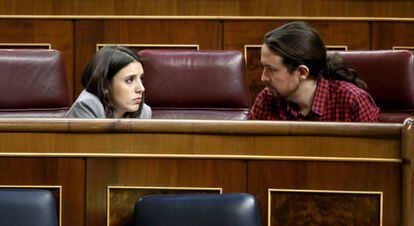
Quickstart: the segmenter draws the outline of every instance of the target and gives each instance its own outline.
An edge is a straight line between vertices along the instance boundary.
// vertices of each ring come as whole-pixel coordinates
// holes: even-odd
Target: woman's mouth
[[[141,97],[137,97],[139,98],[134,98],[133,101],[135,103],[139,103],[137,104],[141,103],[142,99]]]

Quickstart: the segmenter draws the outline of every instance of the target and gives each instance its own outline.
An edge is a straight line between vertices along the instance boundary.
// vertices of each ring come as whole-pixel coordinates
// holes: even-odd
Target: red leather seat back
[[[65,71],[62,57],[59,51],[53,50],[6,50],[2,49],[0,53],[0,117],[63,117],[70,106]]]
[[[164,118],[205,119],[244,119],[251,105],[251,100],[246,80],[245,67],[244,59],[241,53],[237,51],[203,51],[181,50],[143,50],[138,53],[144,60],[144,73],[145,75],[143,80],[146,91],[146,102],[153,108],[153,118]]]
[[[345,59],[349,65],[357,71],[359,75],[368,85],[368,91],[373,97],[375,101],[381,110],[381,121],[386,122],[397,122],[401,123],[406,118],[414,114],[414,58],[412,52],[404,50],[384,50],[382,51],[353,51],[339,52]]]

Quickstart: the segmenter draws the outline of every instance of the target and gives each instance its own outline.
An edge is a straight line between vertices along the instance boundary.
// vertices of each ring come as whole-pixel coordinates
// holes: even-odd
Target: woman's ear
[[[303,65],[299,65],[297,69],[297,70],[299,73],[299,77],[304,80],[308,78],[307,77],[309,76],[309,68],[307,66]]]

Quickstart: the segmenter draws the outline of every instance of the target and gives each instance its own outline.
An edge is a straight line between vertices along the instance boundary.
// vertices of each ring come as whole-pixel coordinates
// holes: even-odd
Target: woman
[[[358,77],[356,72],[348,67],[338,54],[333,54],[327,58],[326,48],[318,32],[310,26],[302,22],[290,22],[266,34],[264,40],[261,51],[261,62],[264,68],[261,79],[266,84],[266,88],[258,95],[248,115],[248,119],[257,120],[332,121],[357,122],[379,122],[379,110],[373,99],[366,91],[366,84]]]
[[[121,46],[106,46],[98,51],[89,62],[84,69],[82,73],[82,83],[85,88],[75,102],[71,107],[66,115],[69,118],[151,118],[151,108],[144,103],[144,87],[142,83],[142,77],[144,73],[142,65],[142,61],[139,56],[129,49]]]

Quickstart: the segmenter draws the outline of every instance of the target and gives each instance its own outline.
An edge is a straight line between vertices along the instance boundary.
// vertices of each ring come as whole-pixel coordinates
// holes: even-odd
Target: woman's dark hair
[[[118,72],[126,66],[135,61],[142,63],[142,59],[135,53],[126,47],[120,46],[105,46],[98,51],[92,58],[85,67],[82,73],[82,83],[87,91],[97,96],[103,105],[105,111],[106,117],[113,118],[116,109],[112,99],[112,92],[110,88],[113,78]],[[138,112],[129,112],[125,113],[124,117],[135,118],[140,115],[143,107],[144,99],[143,97]]]
[[[352,83],[365,90],[367,88],[366,83],[359,78],[355,70],[348,68],[343,58],[338,54],[333,54],[327,57],[326,48],[322,39],[318,32],[312,27],[303,22],[290,22],[274,30],[267,33],[264,38],[264,44],[274,53],[282,57],[284,65],[292,72],[297,69],[299,65],[304,65],[308,67],[310,76],[317,79],[321,76],[327,79],[343,80]]]

